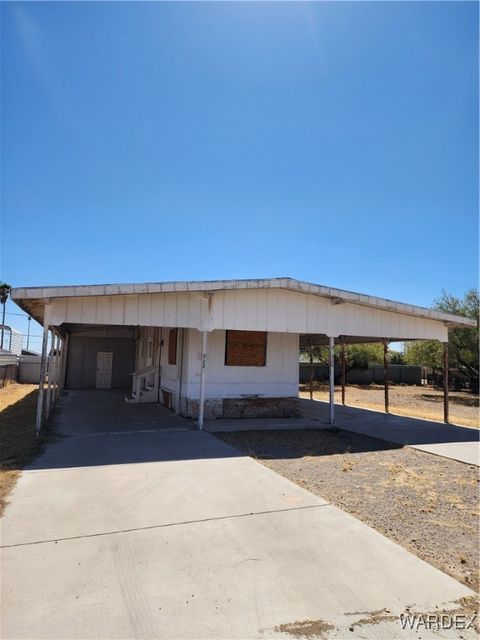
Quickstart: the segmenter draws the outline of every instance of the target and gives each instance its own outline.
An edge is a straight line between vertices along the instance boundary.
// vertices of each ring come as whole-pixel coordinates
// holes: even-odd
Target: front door
[[[97,352],[96,382],[96,389],[110,389],[112,384],[112,374],[113,356],[113,352]]]

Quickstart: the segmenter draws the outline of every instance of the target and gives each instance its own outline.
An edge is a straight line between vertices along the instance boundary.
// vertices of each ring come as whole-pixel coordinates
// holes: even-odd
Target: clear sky
[[[429,306],[444,288],[458,295],[478,283],[478,4],[474,2],[184,3],[2,2],[1,278],[16,286],[33,285],[287,276]],[[19,316],[9,315],[6,320],[23,331],[27,323]],[[19,312],[10,303],[8,313]]]

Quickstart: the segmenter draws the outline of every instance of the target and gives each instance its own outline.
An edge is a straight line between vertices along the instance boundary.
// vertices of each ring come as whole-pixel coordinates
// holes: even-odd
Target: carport
[[[402,339],[394,338],[381,338],[370,336],[355,336],[341,335],[335,338],[330,338],[326,335],[310,334],[300,335],[300,348],[309,351],[310,377],[310,399],[313,399],[313,351],[315,347],[329,347],[329,400],[330,422],[334,424],[334,407],[335,347],[340,347],[341,389],[342,406],[346,406],[346,345],[361,344],[372,344],[379,343],[383,345],[383,371],[384,403],[385,413],[389,413],[389,371],[388,350],[390,342],[398,342]],[[449,392],[448,338],[443,344],[443,360],[444,422],[449,423]]]

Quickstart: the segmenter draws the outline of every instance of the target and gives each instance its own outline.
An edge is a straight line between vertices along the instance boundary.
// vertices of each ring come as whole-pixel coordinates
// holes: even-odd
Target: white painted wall
[[[299,345],[298,334],[279,333],[269,332],[267,338],[266,367],[228,366],[224,365],[226,332],[222,329],[208,333],[206,377],[206,398],[232,398],[247,395],[257,395],[267,397],[296,397],[298,393],[298,359]],[[200,381],[201,332],[190,329],[187,333],[187,365],[184,371],[182,394],[194,399],[199,397]]]
[[[177,353],[177,365],[172,365],[168,363],[168,356],[169,334],[172,329],[163,329],[162,332],[164,343],[161,356],[161,388],[169,391],[173,393],[175,392],[177,383],[178,367],[179,362]]]
[[[180,327],[210,330],[223,329],[259,330],[281,333],[318,333],[333,336],[346,335],[398,339],[430,339],[447,340],[447,329],[443,321],[420,317],[394,311],[388,311],[349,302],[334,304],[331,299],[311,294],[282,289],[242,289],[217,291],[210,298],[202,292],[157,293],[52,299],[51,304],[46,306],[46,323],[58,326],[65,322],[99,324]]]
[[[170,328],[152,327],[139,327],[136,342],[136,361],[135,368],[137,371],[154,366],[161,366],[160,384],[160,388],[174,393],[176,389],[179,363],[179,354],[177,351],[177,365],[172,365],[168,363],[168,349]],[[149,375],[149,381],[154,380],[154,374]]]

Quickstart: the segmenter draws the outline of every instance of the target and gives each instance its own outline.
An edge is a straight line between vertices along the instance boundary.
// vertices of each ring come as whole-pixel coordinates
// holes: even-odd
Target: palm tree
[[[4,343],[4,336],[5,314],[5,307],[12,287],[8,284],[4,282],[0,282],[0,303],[3,305],[2,316],[1,339],[0,348],[3,349]]]

